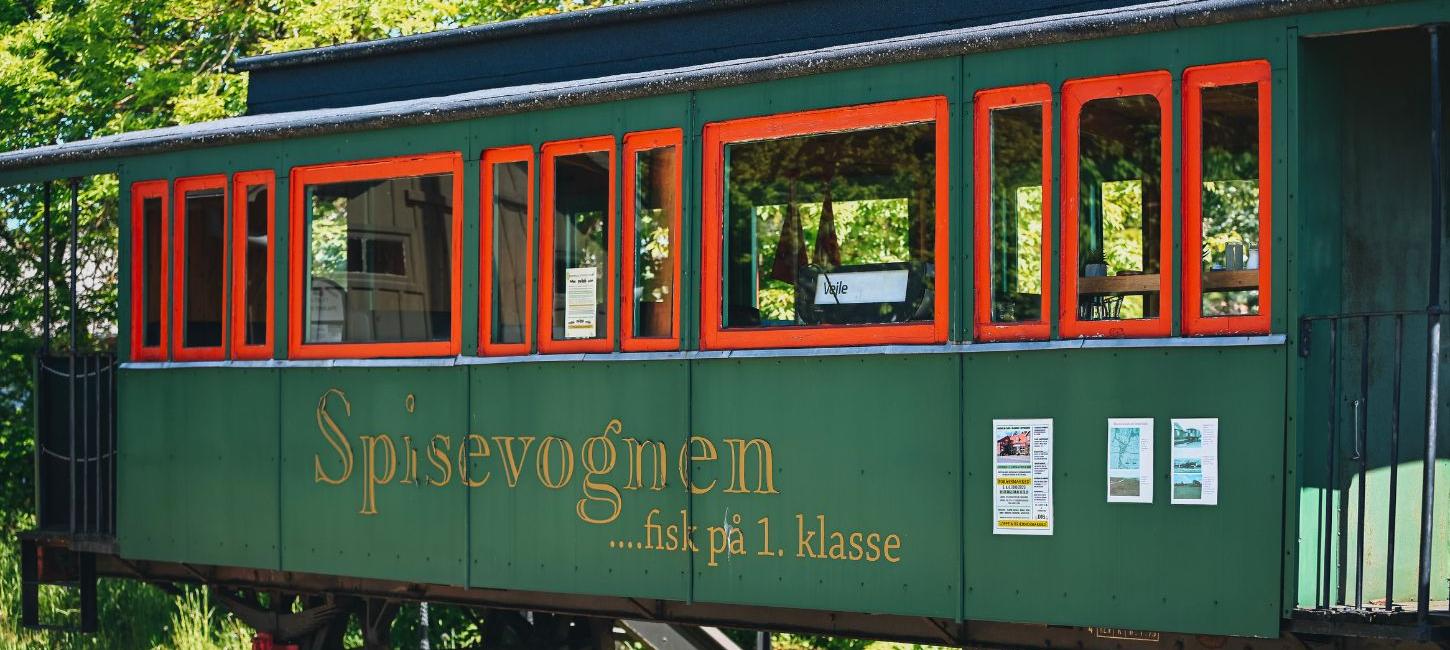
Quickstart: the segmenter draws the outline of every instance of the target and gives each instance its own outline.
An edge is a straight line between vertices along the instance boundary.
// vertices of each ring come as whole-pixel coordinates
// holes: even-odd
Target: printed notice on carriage
[[[1109,418],[1107,426],[1107,502],[1151,503],[1153,498],[1153,435],[1154,421],[1150,418]]]
[[[596,336],[596,324],[597,314],[596,305],[597,295],[596,291],[597,273],[595,267],[566,268],[565,317],[565,339],[592,338]]]
[[[993,534],[1051,535],[1052,531],[1052,441],[1053,421],[1049,419],[1031,419],[1027,420],[993,420]]]
[[[1171,504],[1218,505],[1218,445],[1219,423],[1217,418],[1172,419],[1171,488]]]

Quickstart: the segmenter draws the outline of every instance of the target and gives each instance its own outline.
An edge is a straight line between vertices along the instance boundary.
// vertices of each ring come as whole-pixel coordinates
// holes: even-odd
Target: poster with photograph
[[[1218,505],[1218,444],[1219,422],[1217,418],[1174,418],[1172,422],[1171,487],[1171,504]]]
[[[597,272],[594,267],[566,268],[565,315],[565,339],[592,338],[597,336],[596,322],[597,318]]]
[[[993,420],[993,534],[1051,535],[1053,522],[1052,501],[1052,439],[1053,421],[1049,419],[1028,419],[1024,420]]]
[[[1151,503],[1153,499],[1153,448],[1154,420],[1150,418],[1109,418],[1107,428],[1107,502]]]

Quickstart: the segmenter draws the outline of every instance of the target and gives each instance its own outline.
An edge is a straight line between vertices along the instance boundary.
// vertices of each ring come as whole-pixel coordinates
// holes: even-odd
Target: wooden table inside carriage
[[[1078,277],[1078,294],[1119,295],[1144,294],[1157,292],[1160,288],[1160,274],[1144,274]],[[1210,291],[1233,291],[1254,290],[1258,288],[1258,269],[1246,269],[1244,270],[1214,270],[1206,272],[1203,276],[1203,289]]]

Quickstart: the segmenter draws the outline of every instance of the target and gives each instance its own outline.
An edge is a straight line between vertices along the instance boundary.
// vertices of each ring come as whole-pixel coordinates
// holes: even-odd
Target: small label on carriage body
[[[597,321],[596,294],[597,272],[595,267],[566,268],[565,315],[565,339],[593,338],[597,336],[596,319]]]
[[[818,277],[815,298],[815,305],[887,303],[904,302],[906,298],[906,291],[909,272],[904,270],[823,273]]]
[[[1133,630],[1122,628],[1088,627],[1088,629],[1098,638],[1133,641],[1156,642],[1161,641],[1161,633],[1154,631]]]

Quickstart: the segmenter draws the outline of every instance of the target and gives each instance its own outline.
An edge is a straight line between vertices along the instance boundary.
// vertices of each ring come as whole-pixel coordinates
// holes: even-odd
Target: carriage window
[[[455,199],[453,174],[432,174],[402,178],[375,179],[306,185],[304,203],[307,225],[304,253],[306,267],[304,343],[393,343],[450,341],[453,323]]]
[[[1268,331],[1263,288],[1267,283],[1267,196],[1261,193],[1268,172],[1262,147],[1267,145],[1268,128],[1261,111],[1266,105],[1269,68],[1267,62],[1259,61],[1192,68],[1184,73],[1188,93],[1185,100],[1186,146],[1185,249],[1197,251],[1196,259],[1190,258],[1186,291],[1185,330],[1190,334]]]
[[[1045,339],[1050,333],[1047,315],[1047,293],[1050,264],[1050,199],[1050,152],[1051,90],[1045,84],[983,91],[976,96],[977,214],[982,216],[976,221],[977,320],[976,337],[982,340]]]
[[[177,234],[176,265],[180,273],[177,281],[178,303],[172,306],[179,314],[175,335],[178,339],[175,354],[177,360],[195,360],[220,358],[223,342],[223,331],[225,283],[226,205],[225,180],[222,176],[177,180]]]
[[[1167,90],[1172,84],[1166,73],[1070,82],[1063,88],[1073,110],[1069,115],[1076,138],[1069,146],[1064,174],[1075,181],[1068,232],[1076,231],[1072,257],[1063,267],[1074,276],[1074,308],[1065,320],[1064,335],[1166,335],[1169,324],[1171,227],[1162,216],[1169,213],[1170,179],[1165,172]],[[1122,321],[1139,321],[1134,325],[1124,325]]]
[[[245,324],[244,344],[255,345],[263,343],[266,337],[266,309],[268,254],[270,233],[267,212],[270,199],[268,188],[264,185],[246,187],[246,228],[244,304]]]
[[[946,269],[946,217],[947,143],[945,98],[928,98],[710,123],[705,128],[705,228],[702,347],[710,348],[788,347],[942,342],[946,340]]]
[[[163,205],[161,197],[149,197],[144,200],[143,208],[144,232],[144,268],[145,282],[143,290],[145,301],[144,335],[142,342],[143,347],[156,347],[161,345],[163,300],[162,277],[163,272],[162,259],[164,253],[162,241],[163,237]]]
[[[625,138],[627,215],[625,223],[626,252],[624,274],[627,305],[625,309],[623,347],[627,350],[673,349],[678,345],[677,321],[678,251],[680,208],[680,130],[632,134]]]
[[[743,328],[833,324],[891,323],[932,320],[933,228],[934,124],[924,123],[727,145],[728,288],[725,328]]]
[[[133,239],[132,256],[132,358],[138,360],[160,360],[165,358],[164,346],[167,324],[164,315],[169,265],[166,233],[166,181],[149,181],[134,184],[132,190],[133,199],[132,216]]]
[[[239,173],[234,180],[235,207],[232,256],[234,261],[233,294],[233,339],[234,357],[244,359],[263,359],[271,357],[272,296],[273,184],[271,171]]]
[[[541,246],[546,256],[541,279],[542,302],[540,348],[544,352],[582,351],[610,351],[612,347],[612,271],[613,253],[612,218],[614,198],[613,185],[613,138],[595,139],[548,144],[543,147],[544,183],[544,226]]]
[[[485,352],[522,354],[528,352],[527,339],[533,237],[532,214],[532,150],[528,147],[488,151],[484,158],[485,226],[486,268],[484,272],[485,328],[481,342]]]

